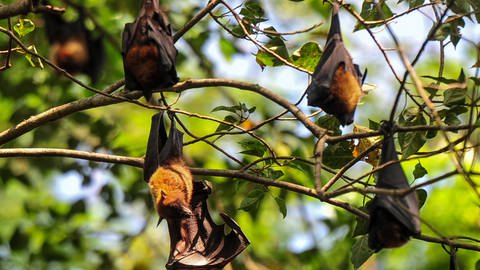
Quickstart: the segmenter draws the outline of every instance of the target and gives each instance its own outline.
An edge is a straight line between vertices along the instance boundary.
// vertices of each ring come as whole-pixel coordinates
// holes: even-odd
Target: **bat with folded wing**
[[[209,213],[206,200],[212,189],[203,182],[194,182],[191,174],[182,157],[183,135],[175,126],[175,122],[172,117],[170,131],[168,137],[163,118],[163,112],[153,116],[144,164],[144,179],[148,184],[153,197],[155,206],[161,220],[166,219],[168,226],[170,238],[170,255],[166,267],[170,269],[208,269],[221,268],[231,261],[247,247],[249,242],[238,225],[224,213],[220,215],[226,224],[222,225],[215,224]],[[225,225],[232,231],[225,235]]]
[[[143,0],[142,6],[138,17],[134,22],[125,24],[124,30],[122,34],[122,51],[126,88],[130,90],[142,90],[147,101],[150,101],[153,89],[172,86],[179,81],[176,73],[175,62],[177,51],[174,45],[171,26],[166,15],[160,8],[158,0]]]
[[[78,9],[79,16],[77,20],[71,22],[67,22],[62,15],[45,12],[44,17],[46,35],[50,44],[50,58],[54,64],[72,74],[81,73],[88,75],[93,83],[97,82],[100,76],[105,60],[105,54],[102,37],[93,37],[92,32],[86,28],[84,10]],[[47,6],[48,2],[45,0],[41,2]]]
[[[383,248],[393,248],[401,246],[408,242],[410,236],[420,234],[419,203],[416,192],[412,192],[402,197],[398,197],[387,195],[377,194],[368,206],[368,210],[370,215],[368,244],[373,250],[378,251]],[[377,180],[376,187],[386,189],[403,189],[410,188],[407,179],[399,163],[397,162],[386,166],[379,171]],[[387,131],[384,139],[380,164],[381,165],[391,161],[398,161],[398,157],[395,148],[393,133]]]
[[[353,64],[352,59],[342,40],[339,17],[338,13],[339,9],[338,3],[333,3],[332,10],[332,17],[330,29],[327,38],[325,49],[313,74],[312,80],[307,89],[307,95],[308,105],[319,107],[327,113],[334,115],[340,122],[344,126],[352,123],[355,110],[360,97],[362,94],[361,88],[362,80],[362,75],[357,64]]]

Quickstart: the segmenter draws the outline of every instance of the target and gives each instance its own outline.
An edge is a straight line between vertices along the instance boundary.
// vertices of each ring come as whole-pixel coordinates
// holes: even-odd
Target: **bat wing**
[[[151,126],[144,163],[144,181],[148,183],[151,177],[160,165],[160,161],[159,157],[164,145],[167,140],[167,136],[164,124],[163,117],[163,111],[152,116]]]
[[[350,124],[353,120],[353,115],[360,95],[361,75],[358,66],[354,65],[351,57],[344,45],[342,40],[338,12],[338,3],[333,3],[332,20],[324,51],[316,68],[313,74],[311,82],[307,88],[307,95],[308,105],[322,108],[325,112],[335,115],[340,121],[342,125]]]
[[[148,23],[152,31],[149,32],[149,37],[156,43],[158,48],[160,52],[160,63],[164,71],[165,70],[170,70],[174,68],[176,55],[177,55],[177,51],[173,43],[172,37],[167,34],[166,28],[162,28],[158,21],[153,19],[149,19]]]
[[[89,50],[89,62],[84,72],[86,74],[91,78],[93,85],[97,82],[101,74],[105,61],[105,51],[103,43],[103,37],[92,38],[90,34],[88,38]]]
[[[386,195],[378,194],[367,207],[370,214],[369,237],[369,246],[377,251],[383,247],[397,247],[406,243],[411,235],[416,235],[420,233],[419,204],[416,192],[412,192],[403,197],[395,197]],[[380,188],[399,189],[408,188],[409,186],[407,179],[399,163],[393,163],[381,169],[379,173],[376,186]],[[390,161],[398,161],[398,157],[396,152],[392,133],[385,136],[382,149],[382,155],[380,164],[384,164]]]
[[[141,87],[140,86],[126,66],[126,55],[131,45],[135,30],[137,26],[137,21],[136,21],[132,23],[127,23],[125,24],[124,29],[122,33],[122,53],[124,70],[125,80],[125,85],[127,89],[131,90],[136,89],[140,89]]]
[[[378,196],[378,206],[382,207],[386,209],[409,229],[413,233],[420,233],[420,223],[418,219],[419,210],[418,207],[419,203],[415,192],[412,192],[401,198],[394,198],[390,196],[383,196],[385,195]],[[377,187],[384,188],[402,189],[410,187],[404,172],[399,163],[394,163],[385,167],[378,173]],[[384,139],[382,150],[381,164],[391,161],[398,161],[398,156],[395,149],[393,135],[387,135]]]
[[[182,158],[183,154],[182,147],[183,149],[183,133],[177,129],[175,124],[175,120],[173,116],[171,116],[171,125],[169,135],[163,147],[159,153],[159,164],[164,164],[173,159]]]
[[[249,241],[235,222],[225,214],[220,214],[225,223],[224,225],[218,225],[214,223],[209,213],[206,200],[212,189],[203,182],[194,182],[194,192],[191,205],[194,214],[181,220],[167,220],[168,224],[171,241],[171,250],[169,259],[166,268],[169,269],[213,269],[221,268],[231,261],[249,245]],[[232,230],[225,236],[225,225]]]

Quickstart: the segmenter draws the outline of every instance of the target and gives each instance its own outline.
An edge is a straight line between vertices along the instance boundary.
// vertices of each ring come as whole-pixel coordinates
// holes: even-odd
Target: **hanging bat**
[[[419,202],[415,192],[411,192],[403,197],[396,197],[385,195],[377,194],[368,206],[368,210],[370,215],[368,244],[371,249],[378,251],[382,248],[392,248],[404,245],[412,235],[418,235],[420,232],[419,209]],[[379,171],[377,180],[376,187],[387,189],[401,189],[410,188],[407,179],[399,163],[394,163],[383,168]],[[384,164],[390,161],[398,161],[398,157],[395,148],[392,131],[385,135],[384,139],[380,164]]]
[[[134,22],[125,24],[124,30],[122,34],[122,51],[126,88],[130,90],[142,90],[147,101],[150,101],[153,89],[158,88],[169,87],[177,83],[178,79],[175,67],[175,60],[177,52],[173,42],[171,26],[166,15],[160,8],[157,0],[144,0],[138,17]]]
[[[153,197],[155,206],[160,218],[160,222],[163,218],[170,219],[193,215],[190,206],[193,190],[193,179],[190,171],[185,164],[182,158],[183,137],[183,133],[176,129],[174,120],[171,121],[171,126],[169,136],[167,136],[163,118],[163,111],[153,116],[148,142],[144,165],[144,179],[148,184]]]
[[[85,74],[90,77],[92,83],[96,83],[100,76],[105,60],[105,53],[103,45],[103,41],[100,36],[96,38],[92,37],[92,33],[85,27],[85,18],[84,13],[80,8],[77,21],[69,22],[65,21],[61,15],[47,12],[44,13],[44,19],[47,38],[50,44],[50,58],[52,62],[69,73],[74,74],[80,73]],[[42,3],[48,4],[47,0]]]
[[[353,64],[351,56],[345,47],[342,40],[338,11],[339,7],[338,3],[333,3],[331,24],[324,51],[317,66],[313,74],[312,80],[307,89],[307,95],[308,105],[319,107],[327,113],[334,115],[340,122],[344,126],[352,123],[355,110],[361,94],[362,75],[357,64]]]
[[[216,225],[209,214],[206,201],[212,189],[201,182],[193,182],[192,177],[182,158],[183,134],[175,128],[175,123],[173,118],[168,138],[164,125],[163,112],[153,116],[144,165],[144,179],[149,185],[160,220],[167,219],[170,237],[170,254],[166,269],[210,269],[222,267],[232,260],[248,246],[249,242],[237,224],[225,214],[221,214],[222,219],[231,230],[229,234],[225,235],[224,230],[225,225]]]

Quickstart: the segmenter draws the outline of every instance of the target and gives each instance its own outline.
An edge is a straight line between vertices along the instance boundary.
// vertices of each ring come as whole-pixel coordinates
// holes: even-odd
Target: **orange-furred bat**
[[[182,158],[183,134],[176,129],[173,119],[168,138],[163,119],[163,112],[152,116],[152,122],[144,165],[144,179],[149,185],[154,201],[156,209],[161,219],[176,218],[192,214],[189,208],[193,191],[193,179],[189,169],[186,166]]]
[[[220,215],[226,224],[218,225],[213,222],[208,209],[206,200],[212,189],[203,182],[194,182],[191,175],[182,158],[183,134],[175,128],[175,123],[172,116],[170,132],[168,138],[163,119],[163,111],[153,116],[144,164],[144,179],[149,185],[160,220],[164,218],[168,224],[170,239],[170,255],[166,267],[168,269],[216,269],[224,266],[231,261],[247,247],[249,242],[237,224],[225,214]],[[225,236],[225,225],[232,230]]]
[[[340,28],[339,16],[338,14],[339,8],[338,3],[333,3],[331,24],[324,51],[316,68],[313,74],[311,82],[307,89],[307,93],[308,105],[319,107],[327,113],[334,115],[340,122],[344,126],[352,123],[355,110],[361,94],[362,75],[359,69],[358,65],[354,64],[350,55],[343,43]]]
[[[142,90],[147,101],[150,101],[152,94],[154,88],[170,87],[178,82],[178,79],[175,67],[175,60],[177,53],[173,40],[171,26],[165,13],[160,9],[158,0],[144,0],[138,18],[132,23],[126,23],[122,35],[122,50],[125,78],[126,88],[130,90]]]
[[[368,210],[370,215],[368,244],[371,249],[378,251],[383,248],[392,248],[401,246],[408,242],[410,236],[420,234],[419,203],[417,196],[414,191],[402,197],[397,197],[381,194],[377,194],[368,206]],[[410,188],[407,179],[399,163],[393,163],[379,170],[376,187],[386,189],[401,189]],[[390,161],[398,161],[398,157],[395,148],[392,129],[393,124],[388,123],[384,126],[385,134],[382,150],[380,165],[384,164]]]
[[[79,10],[78,20],[71,22],[65,21],[61,15],[45,12],[44,17],[46,32],[51,48],[49,57],[54,64],[72,74],[81,73],[85,74],[90,77],[92,83],[96,83],[100,76],[105,60],[105,53],[101,36],[94,38],[89,30],[85,27],[85,18],[82,10]],[[48,4],[47,0],[42,3]]]

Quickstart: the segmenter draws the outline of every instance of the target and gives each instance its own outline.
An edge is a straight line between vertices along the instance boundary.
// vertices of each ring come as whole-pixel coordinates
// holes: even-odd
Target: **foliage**
[[[308,107],[303,96],[307,83],[307,74],[313,72],[321,56],[328,27],[329,1],[221,1],[204,17],[185,32],[176,44],[178,51],[177,70],[183,85],[162,93],[169,106],[150,109],[141,98],[137,103],[122,86],[123,67],[119,43],[124,24],[133,20],[138,10],[138,1],[89,0],[85,1],[51,1],[54,6],[66,7],[65,16],[73,20],[79,13],[74,7],[81,5],[88,11],[87,24],[95,34],[104,36],[108,64],[99,82],[93,86],[85,75],[75,74],[76,82],[48,63],[49,45],[45,36],[41,12],[15,16],[0,21],[0,200],[0,269],[71,269],[163,269],[170,250],[166,225],[155,227],[157,219],[146,184],[142,180],[139,159],[144,155],[151,115],[160,109],[176,112],[184,132],[186,161],[191,167],[208,169],[195,178],[213,182],[213,192],[208,205],[215,213],[226,212],[237,221],[251,241],[251,246],[232,263],[234,269],[447,269],[450,256],[445,251],[458,246],[457,261],[459,269],[480,269],[480,212],[479,127],[480,47],[476,36],[468,36],[480,22],[480,6],[473,0],[430,2],[420,0],[346,2],[340,11],[344,42],[362,69],[368,67],[367,85],[379,84],[364,97],[357,109],[354,128],[341,128],[337,119]],[[402,165],[421,202],[422,233],[444,244],[421,237],[396,250],[383,250],[376,254],[368,249],[366,231],[369,222],[360,214],[373,196],[374,172],[379,154],[374,145],[380,140],[380,122],[391,118],[398,123],[396,137]],[[207,6],[206,1],[162,1],[176,32]],[[405,31],[405,20],[414,21],[420,16],[427,21],[425,28]],[[325,131],[323,154],[315,152],[320,135],[315,130]],[[395,53],[412,65],[413,69],[403,77],[405,63],[397,59]],[[88,87],[125,99],[112,101]],[[319,184],[332,183],[320,196],[314,189]],[[320,175],[315,173],[319,161],[323,162]],[[411,41],[412,31],[419,35]]]

